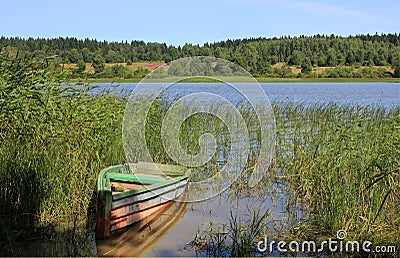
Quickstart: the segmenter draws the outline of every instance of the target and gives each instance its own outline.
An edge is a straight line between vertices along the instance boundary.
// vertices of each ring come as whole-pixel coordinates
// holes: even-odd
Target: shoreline
[[[363,82],[385,82],[400,83],[400,78],[274,78],[258,77],[254,78],[260,83],[317,83],[321,82],[340,83]],[[76,79],[71,79],[67,82],[78,83],[139,83],[143,78],[132,78],[128,79],[122,78],[89,78],[85,79],[75,78]],[[198,77],[194,79],[185,79],[177,82],[180,83],[197,83],[216,82],[216,80],[205,78]],[[247,82],[249,81],[244,81],[233,78],[229,79],[229,77],[225,82]],[[165,80],[159,79],[154,82],[165,82]],[[175,82],[172,80],[168,80],[168,82]]]

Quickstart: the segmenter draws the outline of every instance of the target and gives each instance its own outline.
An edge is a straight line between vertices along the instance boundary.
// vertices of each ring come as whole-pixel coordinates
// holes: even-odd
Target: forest
[[[82,75],[89,64],[92,69],[91,73],[85,72],[93,77],[104,78],[110,77],[135,78],[144,76],[151,70],[141,67],[133,70],[126,67],[136,62],[158,62],[167,63],[182,57],[195,56],[213,56],[231,61],[241,66],[254,76],[261,77],[316,77],[339,78],[363,78],[400,77],[400,34],[393,34],[358,35],[345,37],[334,35],[323,35],[271,38],[251,38],[228,40],[200,45],[188,44],[181,46],[168,45],[165,43],[147,42],[137,40],[117,42],[102,41],[94,39],[79,39],[72,37],[62,37],[49,39],[39,38],[0,37],[0,48],[7,48],[20,55],[28,55],[35,58],[52,57],[56,59],[58,64],[73,64],[72,75],[76,77]],[[108,64],[120,64],[115,67],[104,65]],[[322,66],[324,70],[317,70]],[[297,69],[297,73],[292,70]]]

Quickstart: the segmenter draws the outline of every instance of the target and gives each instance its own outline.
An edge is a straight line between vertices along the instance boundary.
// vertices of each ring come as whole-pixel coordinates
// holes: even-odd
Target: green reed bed
[[[78,226],[86,224],[88,209],[95,188],[98,172],[105,166],[124,162],[121,138],[121,123],[125,101],[106,94],[95,96],[88,94],[89,87],[60,84],[65,79],[48,60],[37,62],[28,57],[2,50],[0,57],[0,197],[0,242],[5,248],[5,254],[17,254],[26,247],[18,247],[18,241],[33,240],[43,238],[53,239],[55,232],[68,232],[69,238],[64,240],[66,245],[73,242]],[[37,249],[31,254],[48,255],[52,248],[45,250]],[[53,250],[52,255],[74,255],[68,247],[68,252],[58,253]]]
[[[400,161],[400,106],[387,109],[380,107],[367,107],[339,106],[331,104],[310,106],[282,105],[275,106],[278,130],[278,148],[276,169],[283,177],[291,192],[290,196],[295,203],[300,203],[309,215],[306,219],[300,219],[300,223],[294,227],[292,234],[305,237],[319,237],[334,236],[336,231],[343,229],[349,233],[349,239],[361,240],[367,239],[376,243],[400,244],[400,183],[399,179]]]
[[[375,245],[400,245],[400,183],[399,179],[400,161],[400,107],[385,108],[376,106],[359,107],[355,106],[340,106],[333,104],[310,105],[285,103],[275,103],[274,108],[277,127],[277,138],[276,155],[264,181],[258,187],[248,190],[244,181],[237,183],[231,188],[235,196],[253,194],[261,199],[272,194],[275,188],[282,188],[286,197],[288,220],[284,221],[287,225],[275,225],[274,218],[268,213],[262,215],[259,210],[249,211],[253,219],[249,221],[240,221],[235,217],[231,218],[230,223],[222,225],[223,233],[218,233],[210,223],[210,231],[199,231],[191,244],[196,253],[206,255],[261,255],[254,249],[257,242],[265,235],[272,239],[290,241],[315,240],[320,242],[329,238],[335,239],[337,230],[345,230],[348,234],[346,241],[371,241]],[[254,224],[250,221],[257,221],[257,230],[251,230]],[[222,249],[216,250],[219,245]]]

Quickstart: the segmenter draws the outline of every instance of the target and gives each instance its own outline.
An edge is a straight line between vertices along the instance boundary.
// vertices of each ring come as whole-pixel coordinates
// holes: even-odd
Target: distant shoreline
[[[255,79],[260,83],[298,83],[307,82],[311,83],[326,82],[337,83],[344,82],[342,83],[357,82],[387,82],[400,83],[400,78],[271,78],[259,77]],[[70,79],[69,82],[76,83],[131,83],[136,83],[140,82],[143,78],[132,78],[128,79],[120,78],[90,78],[84,79],[76,78],[74,79]],[[194,79],[178,81],[184,83],[195,83],[214,82],[206,78],[196,78]],[[245,81],[235,80],[235,78],[230,79],[228,78],[225,82],[247,82]],[[154,82],[164,82],[161,80],[157,80]]]

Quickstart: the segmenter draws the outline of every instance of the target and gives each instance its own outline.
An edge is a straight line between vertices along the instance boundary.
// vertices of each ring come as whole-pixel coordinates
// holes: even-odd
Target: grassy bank
[[[255,77],[256,80],[261,83],[277,83],[281,82],[283,83],[294,82],[292,83],[301,82],[389,82],[400,83],[400,78],[277,78]],[[136,83],[140,82],[143,78],[133,78],[129,79],[119,78],[98,78],[76,79],[76,78],[69,81],[75,83],[81,82],[88,83]],[[184,80],[180,81],[181,82],[201,83],[204,82],[213,82],[215,81],[205,78],[193,78]],[[244,81],[234,77],[229,78],[224,78],[224,81],[229,82],[233,82]],[[163,82],[163,79],[158,81]],[[181,78],[175,78],[178,80]]]

